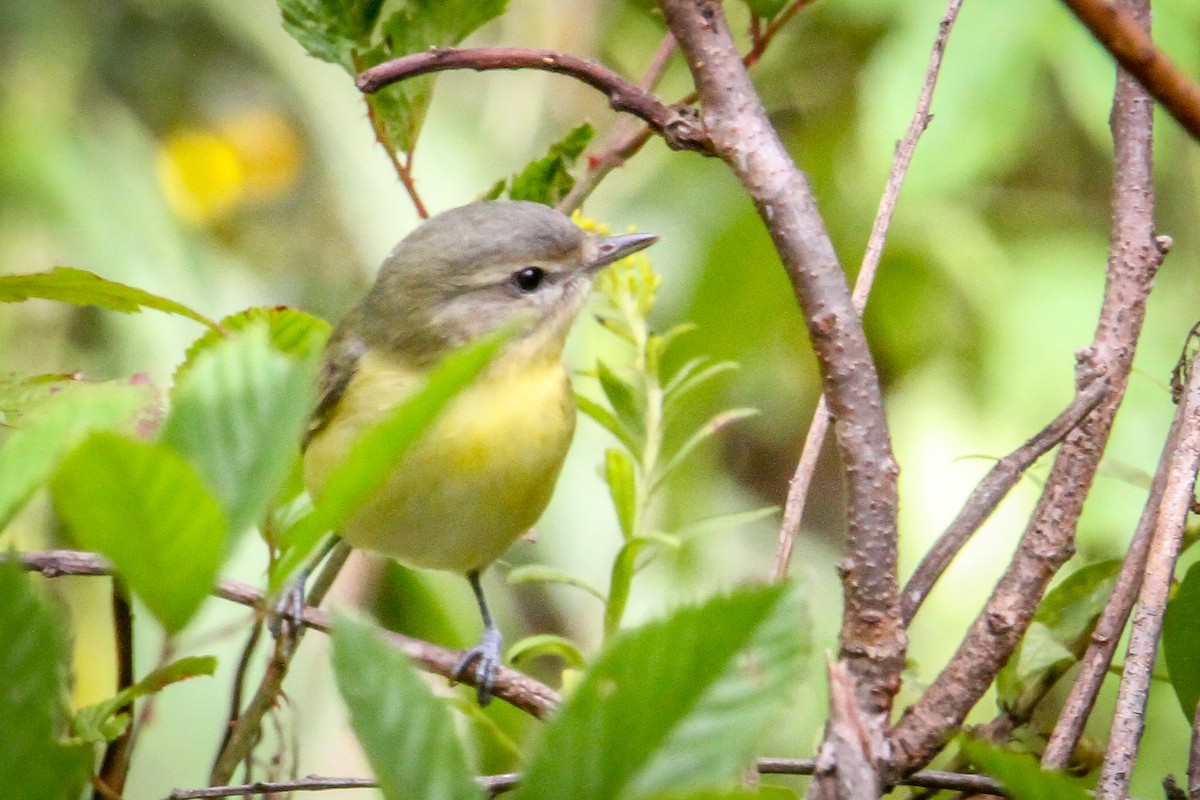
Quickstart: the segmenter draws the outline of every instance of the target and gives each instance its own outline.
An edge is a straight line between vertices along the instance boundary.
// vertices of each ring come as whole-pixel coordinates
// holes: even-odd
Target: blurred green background
[[[269,0],[1,0],[0,19],[0,271],[19,274],[68,264],[177,299],[216,317],[252,305],[290,304],[334,320],[364,288],[378,262],[417,219],[366,119],[364,104],[344,72],[309,57],[283,30]],[[1108,238],[1110,163],[1107,119],[1114,72],[1106,57],[1059,5],[1049,0],[967,3],[951,39],[928,131],[916,152],[866,319],[883,380],[901,476],[902,576],[907,574],[993,459],[1011,450],[1057,413],[1072,396],[1073,352],[1090,341],[1101,294]],[[652,143],[606,181],[583,209],[590,219],[662,234],[650,257],[663,276],[658,322],[696,321],[686,354],[737,360],[743,368],[697,402],[696,418],[726,406],[757,406],[763,415],[729,430],[675,481],[660,514],[674,522],[781,501],[816,399],[815,367],[789,286],[754,211],[721,163]],[[846,270],[855,274],[895,146],[908,124],[944,3],[939,0],[822,0],[796,16],[753,72],[767,107],[799,164],[807,171]],[[1197,310],[1198,148],[1162,117],[1156,131],[1160,231],[1175,239],[1153,295],[1129,393],[1081,526],[1078,563],[1119,555],[1136,519],[1172,411],[1165,382]],[[586,118],[604,134],[616,120],[598,93],[547,73],[444,73],[417,154],[415,180],[432,212],[469,202]],[[199,326],[161,314],[117,315],[37,301],[2,309],[0,371],[79,372],[98,379],[146,373],[163,388]],[[138,746],[129,796],[150,797],[203,782],[223,721],[232,666],[249,613],[212,601],[178,647],[223,656],[219,674],[167,690]],[[841,591],[832,566],[840,551],[842,497],[835,452],[826,447],[792,568],[811,597],[812,674],[763,754],[808,756],[824,719],[823,660],[836,646]],[[512,0],[509,12],[468,41],[553,48],[594,58],[636,78],[650,60],[664,29],[646,3],[609,0]],[[913,626],[906,700],[937,674],[1008,558],[1037,492],[1044,464],[1019,486],[943,580]],[[510,563],[551,563],[603,585],[620,538],[597,470],[607,435],[586,420],[536,543],[513,546]],[[706,536],[636,581],[630,622],[770,573],[778,520]],[[339,603],[373,604],[388,623],[452,646],[473,640],[476,624],[466,583],[445,575],[418,575],[360,560],[342,582]],[[279,720],[283,738],[300,739],[300,774],[363,774],[317,638],[311,636]],[[595,647],[602,609],[590,597],[565,588],[501,590],[504,565],[488,578],[510,642],[525,632],[559,631]],[[77,616],[77,703],[106,697],[113,681],[106,587],[98,579],[56,582]],[[1184,771],[1189,730],[1166,684],[1157,684],[1135,792],[1152,795],[1165,771]],[[1187,72],[1200,73],[1200,6],[1187,0],[1155,3],[1156,38]],[[585,318],[568,351],[573,366],[586,369],[597,352],[619,352],[611,338]],[[15,542],[30,550],[55,541],[54,524],[42,503],[22,516]],[[482,770],[520,766],[484,722],[474,721]],[[669,100],[688,93],[688,75],[677,55],[659,90]],[[234,573],[261,582],[262,547],[247,541]],[[488,714],[512,733],[531,729],[506,708]],[[140,670],[157,657],[159,644],[145,625]],[[730,2],[734,30],[746,30],[746,9]],[[985,698],[975,716],[990,719],[995,706]]]

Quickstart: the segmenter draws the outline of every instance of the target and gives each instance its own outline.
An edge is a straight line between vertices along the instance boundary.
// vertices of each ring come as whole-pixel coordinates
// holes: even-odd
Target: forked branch
[[[440,71],[468,69],[478,71],[524,69],[543,70],[572,77],[604,93],[613,110],[631,114],[643,120],[674,149],[712,154],[712,147],[693,109],[686,106],[668,106],[648,91],[638,86],[599,63],[551,50],[510,47],[489,47],[464,49],[437,48],[385,62],[362,72],[355,81],[358,88],[365,93],[373,93],[387,86],[409,78]]]

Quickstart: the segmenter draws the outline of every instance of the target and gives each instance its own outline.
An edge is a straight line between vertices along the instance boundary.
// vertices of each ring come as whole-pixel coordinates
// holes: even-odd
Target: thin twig
[[[1044,769],[1059,770],[1066,768],[1072,757],[1109,670],[1123,631],[1141,586],[1147,556],[1158,518],[1158,512],[1169,471],[1172,455],[1176,451],[1180,416],[1178,411],[1169,432],[1141,515],[1115,583],[1114,590],[1091,635],[1089,645],[1080,662],[1079,673],[1065,702],[1042,756],[1041,764]]]
[[[176,789],[163,800],[206,800],[210,798],[231,797],[294,791],[318,791],[340,789],[375,788],[379,785],[370,779],[349,777],[310,776],[301,780],[273,783],[265,782],[194,789]],[[975,774],[930,770],[915,773],[905,778],[899,785],[1005,796],[1003,785],[993,778]],[[814,759],[759,758],[755,764],[755,771],[761,774],[792,775],[812,775],[817,767]],[[517,772],[477,777],[477,782],[492,796],[512,790],[519,784],[520,776]]]
[[[112,575],[112,566],[96,553],[71,550],[50,550],[15,554],[15,558],[25,569],[38,572],[47,579],[71,575]],[[501,667],[496,677],[493,695],[538,718],[546,718],[560,702],[559,695],[549,687],[515,670]],[[424,670],[449,679],[460,658],[461,652],[393,632],[385,632],[386,639]],[[264,601],[263,591],[241,581],[224,579],[213,589],[213,594],[226,600],[258,609]],[[303,623],[307,627],[327,633],[331,627],[330,615],[324,610],[307,606],[303,612]],[[461,683],[473,685],[474,675],[469,671],[457,680]],[[0,553],[0,564],[10,560],[10,555]]]
[[[275,706],[291,664],[304,633],[302,627],[294,631],[289,630],[275,638],[273,652],[257,689],[244,710],[228,724],[224,741],[216,757],[210,776],[210,785],[227,784],[238,764],[247,759],[259,740],[263,716]],[[330,552],[306,602],[315,607],[321,603],[349,556],[351,547],[342,541]]]
[[[356,79],[357,87],[365,93],[371,93],[401,80],[438,71],[464,69],[479,71],[503,69],[537,69],[570,76],[604,93],[615,111],[633,114],[646,122],[674,149],[711,153],[711,146],[693,111],[687,108],[667,106],[651,94],[599,63],[550,50],[509,47],[490,47],[466,49],[437,48],[388,61],[364,71]]]
[[[939,26],[914,114],[905,136],[897,146],[888,179],[873,224],[868,243],[852,295],[853,306],[860,315],[865,307],[876,273],[898,196],[917,144],[931,118],[929,113],[946,43],[963,0],[950,0]],[[778,581],[786,576],[817,461],[825,439],[830,421],[826,399],[822,393],[813,415],[796,470],[789,484],[772,578]],[[804,3],[796,2],[785,13],[798,11]],[[764,46],[774,34],[770,27],[764,35]],[[786,22],[782,13],[772,26]]]
[[[808,795],[809,800],[877,800],[881,795],[880,777],[876,766],[878,755],[875,750],[876,737],[872,735],[870,720],[865,717],[856,700],[854,684],[844,662],[834,662],[827,667],[830,713],[814,776]]]
[[[1016,450],[998,460],[976,487],[957,516],[921,560],[901,594],[902,611],[906,625],[910,624],[917,611],[947,567],[1029,468],[1043,455],[1063,440],[1104,398],[1108,390],[1107,382],[1103,376],[1097,376],[1055,419]]]
[[[133,632],[133,615],[131,601],[127,588],[121,579],[114,577],[112,581],[111,594],[118,693],[133,686],[135,678]],[[122,793],[129,770],[135,732],[134,715],[130,713],[130,722],[122,734],[107,744],[97,778],[104,788],[95,787],[94,800],[104,800],[107,790],[118,796]],[[116,709],[117,712],[131,711],[131,705]]]
[[[413,174],[414,152],[410,150],[404,154],[404,162],[398,162],[393,160],[398,172],[399,177],[414,206],[418,218],[422,220],[429,218],[429,213],[417,190]]]
[[[771,42],[796,13],[813,2],[815,0],[794,0],[786,8],[774,17],[771,21],[762,31],[753,44],[751,49],[743,58],[743,64],[748,68],[754,66],[765,52]]]
[[[1165,611],[1190,509],[1193,503],[1197,472],[1200,467],[1200,353],[1192,358],[1186,393],[1180,411],[1181,422],[1177,446],[1171,457],[1171,465],[1158,514],[1158,522],[1148,555],[1142,585],[1132,623],[1127,654],[1124,664],[1109,741],[1096,790],[1097,800],[1124,800],[1144,730],[1146,705]]]
[[[418,192],[412,174],[413,151],[406,152],[403,163],[388,141],[387,133],[382,121],[376,112],[373,104],[368,100],[366,104],[370,123],[378,144],[382,147],[407,194],[419,219],[427,219],[429,214]]]
[[[594,191],[607,175],[630,159],[647,143],[654,132],[650,126],[641,126],[635,130],[627,131],[618,137],[617,128],[597,153],[590,155],[588,168],[568,194],[557,206],[562,213],[569,214],[579,208]],[[801,9],[811,4],[815,0],[795,0],[777,15],[762,31],[759,39],[742,59],[744,65],[748,68],[756,64],[776,36]],[[692,92],[676,103],[674,107],[689,107],[697,101],[698,95]],[[656,55],[656,61],[669,40],[671,48],[675,46],[674,38],[669,32]],[[654,87],[643,79],[641,88],[648,90]],[[648,70],[647,75],[653,74]]]
[[[1200,140],[1200,87],[1186,76],[1154,43],[1147,28],[1140,25],[1135,16],[1115,5],[1109,0],[1062,0],[1098,41],[1128,73],[1132,75],[1193,138]]]
[[[609,173],[621,166],[647,142],[653,131],[647,126],[634,124],[624,117],[620,117],[598,151],[587,156],[588,167],[568,193],[557,205],[558,210],[568,215],[579,208]],[[667,31],[639,84],[639,88],[645,91],[652,91],[662,76],[676,48],[676,43],[672,34]]]

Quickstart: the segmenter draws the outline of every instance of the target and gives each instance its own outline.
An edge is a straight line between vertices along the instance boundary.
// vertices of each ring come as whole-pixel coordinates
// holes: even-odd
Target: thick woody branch
[[[1194,139],[1200,140],[1200,87],[1186,76],[1167,56],[1156,47],[1147,29],[1140,26],[1136,18],[1108,0],[1061,0],[1068,7],[1127,73],[1133,76]]]
[[[951,661],[890,734],[898,770],[907,772],[924,765],[940,751],[987,689],[1024,634],[1052,577],[1073,554],[1076,527],[1125,390],[1144,318],[1146,301],[1163,254],[1154,234],[1151,162],[1151,102],[1129,75],[1119,73],[1111,118],[1114,143],[1113,218],[1104,297],[1092,345],[1079,353],[1078,393],[1100,374],[1107,378],[1109,391],[1104,400],[1070,434],[1059,449],[1042,494],[1010,564]],[[1143,7],[1143,23],[1148,25],[1148,11]]]
[[[899,684],[907,639],[899,618],[896,578],[897,467],[891,448],[878,377],[860,318],[851,301],[849,287],[807,181],[781,143],[750,80],[730,34],[721,4],[715,0],[660,0],[660,7],[688,62],[702,105],[702,122],[715,151],[729,165],[749,195],[769,231],[800,304],[818,360],[848,483],[848,550],[841,564],[845,601],[840,653],[858,687],[860,705],[871,718],[886,715]]]
[[[68,575],[112,575],[112,567],[96,553],[67,550],[52,550],[17,554],[15,558],[27,570],[38,572],[49,579]],[[559,695],[547,686],[517,671],[501,667],[497,675],[493,695],[538,718],[545,718],[559,703]],[[390,642],[428,672],[449,678],[461,656],[460,652],[392,632],[384,632]],[[213,594],[226,600],[253,608],[260,608],[265,598],[260,590],[239,581],[225,578],[214,588]],[[330,615],[323,610],[309,606],[303,610],[304,626],[327,633],[331,627]],[[468,673],[457,679],[463,683],[472,684],[474,677]],[[11,556],[0,556],[1,563]]]
[[[388,61],[366,70],[357,77],[356,84],[363,93],[372,93],[402,80],[439,71],[468,69],[478,71],[522,69],[538,69],[572,77],[604,93],[612,110],[631,114],[645,121],[672,149],[696,151],[711,155],[711,146],[693,110],[686,106],[668,106],[652,94],[598,63],[550,50],[509,47],[491,47],[467,49],[436,48]]]

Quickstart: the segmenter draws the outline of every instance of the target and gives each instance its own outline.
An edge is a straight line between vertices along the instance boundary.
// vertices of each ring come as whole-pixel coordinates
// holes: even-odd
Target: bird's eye
[[[519,270],[512,275],[512,281],[519,291],[526,294],[533,293],[541,286],[545,279],[546,275],[545,271],[539,267],[529,266]]]

